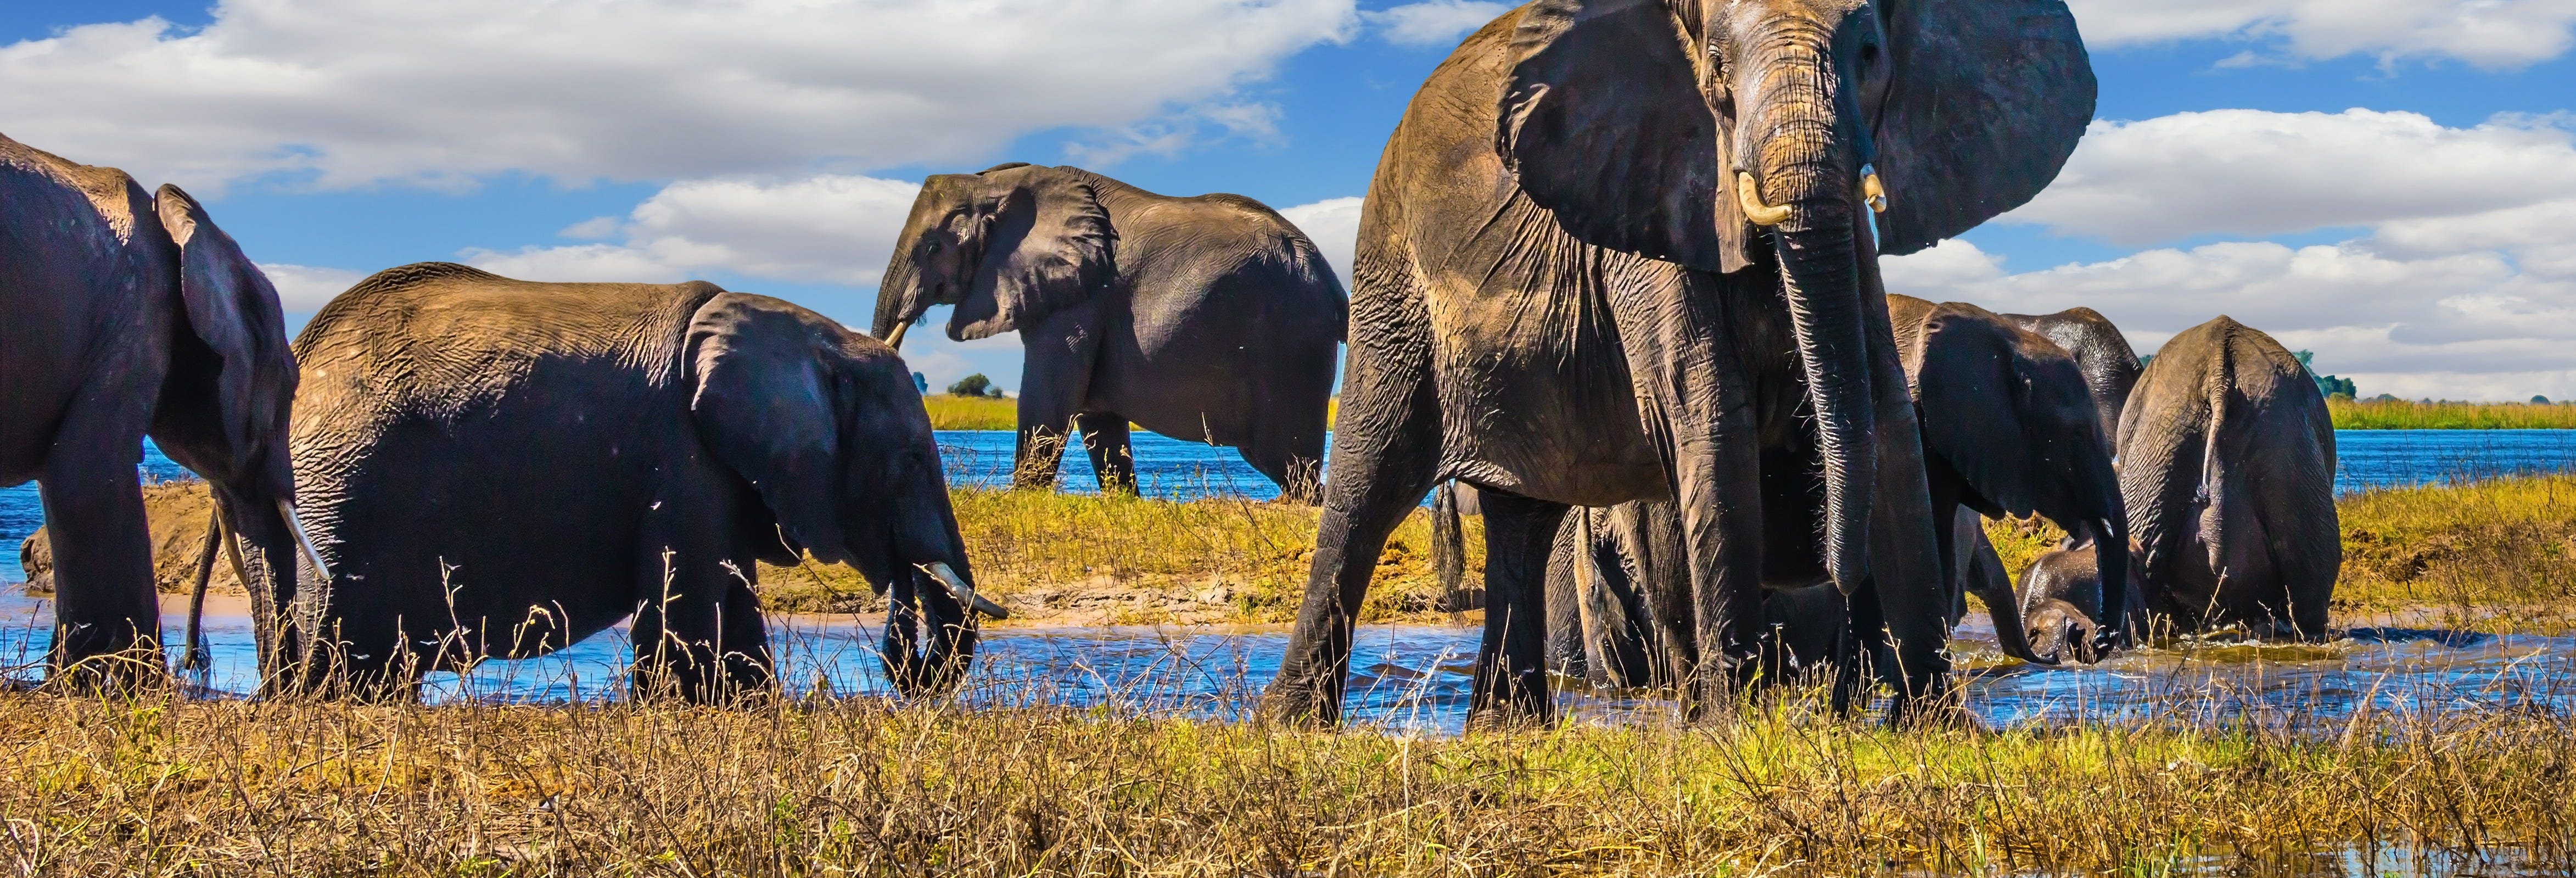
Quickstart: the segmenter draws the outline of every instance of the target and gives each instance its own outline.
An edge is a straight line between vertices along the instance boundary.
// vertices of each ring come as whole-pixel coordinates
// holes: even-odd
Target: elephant
[[[2141,548],[2145,604],[2161,626],[2183,634],[2239,622],[2261,637],[2285,636],[2314,641],[2327,637],[2328,609],[2343,551],[2333,490],[2335,438],[2325,400],[2301,363],[2272,337],[2223,315],[2172,337],[2146,367],[2123,414],[2118,443],[2130,528]]]
[[[1129,423],[1173,437],[1235,447],[1246,462],[1276,483],[1291,501],[1312,503],[1348,302],[1340,281],[1304,233],[1262,203],[1230,193],[1183,198],[1155,194],[1079,168],[1007,163],[976,174],[933,175],[926,180],[903,227],[881,283],[872,333],[899,349],[906,330],[934,305],[955,305],[946,332],[959,342],[1017,330],[1025,350],[1014,461],[1015,487],[1053,488],[1069,421],[1079,429],[1103,490],[1135,490]]]
[[[2095,553],[2076,547],[2065,547],[2041,554],[2025,572],[2020,587],[2023,614],[2033,632],[2032,645],[2036,650],[2069,652],[2089,664],[2102,658],[2095,645],[2114,639],[2101,634],[2102,598],[2104,594],[2099,581],[2100,560]],[[2136,639],[2140,633],[2136,629],[2150,618],[2142,587],[2127,589],[2123,615],[2134,628],[2126,635]],[[2143,583],[2145,576],[2138,563],[2145,553],[2131,540],[2128,575],[2131,583]]]
[[[2004,318],[2059,345],[2074,356],[2095,399],[2106,436],[2117,437],[2120,414],[2144,366],[2119,329],[2101,313],[2089,307],[2077,307],[2045,315],[2003,314]]]
[[[80,165],[0,136],[0,314],[0,452],[0,487],[37,481],[50,541],[55,620],[47,662],[49,678],[133,683],[163,672],[152,548],[137,470],[147,435],[171,459],[210,480],[243,581],[267,583],[293,578],[299,558],[294,483],[285,452],[288,409],[298,382],[277,293],[269,280],[196,200],[174,185],[149,193],[120,169]]]
[[[1698,718],[1756,664],[1767,482],[1814,473],[1823,486],[1821,528],[1780,540],[1813,541],[1864,642],[1888,647],[1900,694],[1892,720],[1941,701],[1948,687],[1934,527],[1912,406],[1883,307],[1877,255],[1913,253],[2026,201],[2053,179],[2091,118],[2096,86],[2073,18],[2059,0],[1931,3],[1926,0],[1532,0],[1475,31],[1431,74],[1392,133],[1366,198],[1356,251],[1345,381],[1313,563],[1282,667],[1263,697],[1272,717],[1337,721],[1356,616],[1387,535],[1443,477],[1477,486],[1486,525],[1486,614],[1469,709],[1473,726],[1548,721],[1552,716],[1545,657],[1543,572],[1567,508],[1669,499],[1679,510],[1694,613],[1688,710]]]
[[[757,561],[793,565],[803,557],[852,565],[881,593],[893,590],[883,653],[889,675],[906,695],[936,692],[954,682],[974,653],[978,612],[1001,616],[1002,609],[978,597],[921,396],[899,356],[884,345],[792,303],[697,282],[668,285],[525,282],[443,262],[389,268],[363,280],[321,309],[294,344],[305,371],[290,433],[297,478],[314,537],[333,575],[293,597],[286,683],[310,692],[384,694],[415,684],[421,673],[489,658],[534,656],[579,641],[631,614],[637,692],[716,702],[770,686],[773,662],[754,592]]]
[[[1964,595],[1976,592],[1994,619],[1999,645],[2010,656],[2041,665],[2105,654],[2126,619],[2113,618],[2079,649],[2038,649],[2033,639],[2063,644],[2064,631],[2039,632],[2027,619],[2002,563],[1983,533],[1982,518],[2039,513],[2080,538],[2073,543],[2118,573],[2129,569],[2126,512],[2108,441],[2077,359],[2047,339],[1974,305],[1890,294],[1887,305],[1917,416],[1935,521],[1942,524],[1936,544],[1947,584],[1947,624],[1954,627],[1965,612]],[[1669,545],[1678,544],[1682,515],[1669,503],[1634,501],[1581,520],[1589,535],[1560,536],[1560,548],[1591,541],[1593,558],[1551,559],[1551,587],[1560,564],[1598,585],[1573,592],[1570,610],[1552,598],[1548,607],[1555,662],[1600,684],[1625,685],[1670,680],[1677,669],[1633,665],[1634,656],[1672,651],[1660,643],[1687,638],[1689,604],[1662,597],[1689,590]],[[1776,679],[1833,659],[1844,619],[1819,562],[1803,541],[1779,540],[1777,534],[1811,534],[1819,503],[1807,493],[1765,486],[1766,509],[1805,510],[1768,525],[1763,622]],[[2087,606],[2128,606],[2128,577],[2094,579]],[[1643,626],[1619,622],[1642,617],[1660,630],[1647,637]]]

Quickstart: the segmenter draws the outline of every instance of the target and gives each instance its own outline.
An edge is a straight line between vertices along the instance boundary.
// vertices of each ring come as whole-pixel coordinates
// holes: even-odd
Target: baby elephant
[[[2168,340],[2142,375],[2121,418],[2118,444],[2122,487],[2132,532],[2141,549],[2146,607],[2180,633],[2243,623],[2257,636],[2318,640],[2327,636],[2327,609],[2342,557],[2334,494],[2335,440],[2325,401],[2303,364],[2271,337],[2222,315]]]
[[[890,348],[800,306],[697,282],[674,285],[526,283],[447,263],[394,268],[364,280],[320,311],[294,345],[304,375],[290,430],[300,501],[331,578],[299,585],[284,619],[288,686],[341,685],[400,690],[428,671],[486,657],[527,657],[576,642],[632,614],[638,690],[667,685],[697,701],[769,686],[773,662],[753,589],[758,561],[797,564],[801,549],[820,561],[849,563],[893,598],[884,651],[889,674],[906,693],[939,689],[956,679],[976,645],[971,607],[1000,612],[977,597],[924,406],[904,364]]]
[[[2041,555],[2025,572],[2020,587],[2021,612],[2029,627],[2032,648],[2043,653],[2068,654],[2086,663],[2099,662],[2104,656],[2101,644],[2130,638],[2104,636],[2100,626],[2103,604],[2097,553],[2089,546],[2071,540],[2068,546]],[[2141,589],[2129,589],[2124,616],[2132,626],[2145,625],[2148,619]],[[2129,582],[2144,581],[2139,562],[2142,556],[2133,540],[2129,559]]]

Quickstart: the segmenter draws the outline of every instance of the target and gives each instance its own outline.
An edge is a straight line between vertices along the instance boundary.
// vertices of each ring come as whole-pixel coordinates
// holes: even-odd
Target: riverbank
[[[2541,403],[2472,403],[2468,402],[2360,401],[2330,398],[2328,405],[2335,429],[2356,430],[2413,429],[2474,430],[2511,429],[2576,429],[2576,405]]]
[[[1323,732],[1049,708],[958,711],[856,698],[717,711],[641,705],[419,707],[60,697],[0,694],[0,817],[11,841],[4,853],[22,874],[958,874],[1355,875],[1688,874],[2157,874],[2214,868],[2238,874],[2417,872],[2480,865],[2528,873],[2568,868],[2576,811],[2576,725],[2549,710],[2365,717],[2297,732],[2176,726],[1894,731],[1826,718],[1813,696],[1763,703],[1707,727],[1589,725],[1450,738]]]

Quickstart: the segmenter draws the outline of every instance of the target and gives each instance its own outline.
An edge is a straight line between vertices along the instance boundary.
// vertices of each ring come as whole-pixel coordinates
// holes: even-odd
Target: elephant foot
[[[1293,728],[1314,729],[1328,729],[1339,725],[1341,719],[1338,693],[1316,681],[1284,672],[1260,696],[1254,713],[1264,722]]]

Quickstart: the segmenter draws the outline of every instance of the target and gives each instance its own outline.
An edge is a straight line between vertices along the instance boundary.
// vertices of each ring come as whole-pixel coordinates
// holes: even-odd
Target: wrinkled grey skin
[[[2042,514],[2080,537],[2079,544],[2127,570],[2125,512],[2106,437],[2073,356],[2049,341],[1977,306],[1888,295],[1896,340],[1918,412],[1934,516],[1944,525],[1936,540],[1948,587],[1946,621],[1953,626],[1964,612],[1964,595],[1975,591],[1993,616],[2001,647],[2010,656],[2040,664],[2056,664],[2071,652],[2034,648],[2010,582],[1982,531],[1981,516]],[[1631,503],[1610,511],[1607,533],[1596,530],[1597,579],[1612,586],[1610,594],[1575,600],[1577,606],[1629,604],[1642,607],[1667,640],[1680,636],[1680,620],[1657,610],[1686,614],[1688,606],[1625,599],[1626,591],[1669,592],[1687,588],[1668,565],[1638,562],[1640,544],[1651,550],[1657,533],[1677,530],[1678,516],[1669,504]],[[1829,661],[1844,613],[1821,580],[1818,561],[1766,566],[1765,629],[1774,636],[1780,675]],[[1582,653],[1559,648],[1551,653],[1565,668],[1641,651],[1620,643],[1636,635],[1581,619],[1550,603],[1551,630],[1578,629],[1554,640],[1587,645]],[[1771,524],[1771,559],[1791,558],[1799,543],[1778,540],[1776,535],[1812,533],[1814,511]],[[1769,507],[1813,510],[1821,506],[1792,479],[1789,486],[1765,485]],[[1586,664],[1580,670],[1595,681],[1634,686],[1639,679],[1616,660],[1599,674]],[[2115,577],[2095,584],[2125,607],[2128,578]],[[2087,644],[2080,655],[2100,655],[2111,643]],[[1646,585],[1625,586],[1619,565]],[[2098,592],[2088,604],[2105,603]]]
[[[2332,481],[2336,452],[2330,414],[2312,379],[2287,349],[2261,332],[2222,316],[2178,334],[2164,345],[2143,373],[2123,415],[2119,441],[2122,483],[2132,531],[2142,550],[2146,607],[2179,634],[2242,622],[2258,636],[2323,640],[2342,549]]]
[[[2111,639],[2102,635],[2097,619],[2101,617],[2100,567],[2096,553],[2079,547],[2055,549],[2038,557],[2024,575],[2020,588],[2023,612],[2033,632],[2032,646],[2041,651],[2060,651],[2090,663],[2101,659],[2095,645]],[[2124,614],[2134,628],[2128,635],[2134,639],[2148,618],[2142,588],[2131,588]],[[2132,545],[2129,574],[2131,583],[2144,582],[2144,575],[2139,563],[2144,553]]]
[[[753,589],[757,561],[795,565],[800,547],[821,562],[849,563],[880,590],[894,589],[885,652],[890,674],[907,693],[934,691],[953,681],[973,654],[976,628],[953,598],[915,571],[940,562],[972,580],[925,411],[901,358],[883,345],[791,303],[694,282],[674,285],[530,283],[440,262],[391,268],[363,281],[322,309],[295,343],[305,371],[291,438],[306,510],[335,580],[296,596],[291,661],[304,686],[338,685],[340,669],[363,691],[400,691],[424,672],[485,657],[531,656],[571,644],[632,614],[638,684],[710,701],[769,685],[772,660]],[[926,615],[933,642],[922,651],[916,623]]]
[[[117,169],[78,165],[0,136],[0,344],[0,487],[38,481],[55,562],[55,628],[47,666],[54,677],[98,657],[130,652],[138,661],[101,666],[106,678],[129,679],[159,673],[159,618],[145,515],[135,469],[147,434],[168,457],[210,480],[258,598],[295,576],[296,546],[278,507],[296,496],[282,441],[296,382],[276,292],[264,275],[186,193],[170,185],[151,195]]]
[[[1292,501],[1312,502],[1325,439],[1327,406],[1349,303],[1338,279],[1303,233],[1265,205],[1234,194],[1164,197],[1076,168],[1010,164],[975,174],[934,175],[924,182],[881,283],[873,334],[900,346],[900,332],[937,304],[955,305],[946,333],[958,341],[1017,331],[1027,351],[1019,400],[1014,482],[1021,487],[1054,487],[1069,419],[1080,429],[1103,488],[1134,489],[1129,422],[1168,436],[1236,447],[1246,462],[1278,484]]]
[[[1875,225],[1886,253],[1912,253],[2025,201],[2051,180],[2090,118],[2095,85],[2071,16],[2054,0],[1865,3],[1854,0],[1540,0],[1507,13],[1468,38],[1427,80],[1387,145],[1367,200],[1355,258],[1350,349],[1316,555],[1287,656],[1265,699],[1274,716],[1337,719],[1355,617],[1387,534],[1442,477],[1476,484],[1487,528],[1487,610],[1470,720],[1479,724],[1548,718],[1543,573],[1566,508],[1666,498],[1679,504],[1694,605],[1689,705],[1696,716],[1753,667],[1765,550],[1761,485],[1766,466],[1821,472],[1824,526],[1805,535],[1852,606],[1859,642],[1872,650],[1892,639],[1908,708],[1943,692],[1942,588],[1913,412],[1883,308],[1861,170],[1873,163],[1891,201]]]
[[[2084,306],[2044,315],[2004,314],[2000,316],[2031,332],[2039,334],[2073,354],[2094,397],[2106,435],[2117,437],[2120,415],[2143,368],[2139,358],[2118,328],[2099,312]]]

